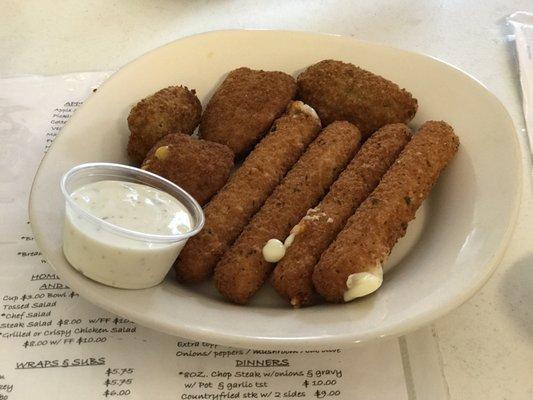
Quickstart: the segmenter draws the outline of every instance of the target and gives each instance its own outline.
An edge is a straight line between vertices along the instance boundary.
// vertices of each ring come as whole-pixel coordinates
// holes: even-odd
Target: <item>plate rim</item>
[[[176,39],[143,53],[120,67],[104,80],[101,85],[110,82],[120,72],[143,58],[175,43],[197,37],[215,35],[222,33],[239,34],[245,33],[276,34],[296,34],[308,36],[327,36],[351,41],[369,46],[385,48],[418,57],[429,58],[467,77],[482,88],[498,105],[513,129],[512,139],[513,147],[514,170],[517,174],[517,182],[513,195],[510,217],[501,240],[490,260],[485,264],[487,272],[466,291],[444,303],[438,309],[424,311],[413,317],[407,318],[395,324],[378,338],[370,334],[356,335],[352,332],[334,336],[305,336],[294,338],[252,336],[208,331],[184,325],[176,325],[152,318],[148,315],[129,310],[115,303],[107,303],[81,285],[66,283],[83,298],[105,310],[127,318],[141,326],[178,337],[236,347],[271,348],[281,349],[286,348],[296,349],[309,347],[318,348],[343,345],[352,346],[373,341],[380,341],[400,336],[435,321],[467,301],[483,287],[493,274],[504,256],[516,226],[523,194],[523,151],[514,122],[507,109],[500,99],[479,80],[465,71],[434,56],[381,43],[338,34],[293,30],[261,29],[222,29],[193,34]],[[35,211],[38,207],[33,200],[36,186],[50,152],[49,150],[41,160],[33,178],[28,202],[29,218],[37,246],[46,259],[46,251],[41,250],[39,234],[33,223]],[[94,96],[90,95],[76,111],[73,115],[79,112]],[[59,133],[58,137],[64,133],[64,129],[71,125],[72,116]],[[62,273],[51,263],[47,262],[63,280]]]

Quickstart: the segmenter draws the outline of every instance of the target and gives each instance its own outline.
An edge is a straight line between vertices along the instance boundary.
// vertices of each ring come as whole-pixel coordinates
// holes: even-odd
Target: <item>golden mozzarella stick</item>
[[[281,115],[290,101],[294,98],[297,87],[293,77],[285,73],[277,71],[271,71],[253,70],[245,67],[241,67],[230,72],[215,92],[205,108],[199,127],[199,135],[203,139],[227,145],[240,158],[248,153],[267,131],[274,120]]]
[[[397,84],[371,72],[360,68],[352,64],[334,60],[323,60],[310,66],[298,76],[297,82],[298,88],[298,98],[310,105],[315,109],[325,125],[337,120],[345,120],[354,124],[358,127],[365,138],[386,124],[397,123],[408,123],[414,116],[418,107],[417,100],[406,90],[400,88]]]
[[[262,285],[267,278],[274,264],[265,260],[263,253],[263,247],[272,240],[285,238],[291,229],[305,214],[308,209],[318,203],[330,186],[354,155],[359,145],[360,133],[355,126],[347,122],[335,122],[324,129],[267,200],[261,209],[254,217],[234,244],[224,255],[215,270],[215,283],[220,292],[229,300],[238,304],[245,304]]]
[[[387,258],[398,239],[404,236],[409,221],[413,219],[417,210],[429,193],[442,171],[458,150],[459,141],[452,128],[444,122],[429,121],[425,123],[406,146],[396,161],[373,192],[360,206],[334,241],[322,255],[313,272],[313,283],[318,293],[330,302],[342,302],[366,295],[376,290],[382,284],[382,264]]]
[[[284,257],[274,269],[272,283],[277,292],[295,307],[307,306],[315,303],[317,296],[312,283],[312,274],[315,266],[321,254],[335,238],[348,219],[379,183],[381,179],[411,138],[411,130],[404,124],[399,123],[385,126],[373,134],[364,144],[354,158],[331,187],[328,193],[318,206],[309,210],[304,218],[293,228],[289,237],[288,248]]]
[[[205,223],[203,230],[188,241],[174,265],[178,281],[191,283],[205,280],[211,275],[216,264],[220,258],[242,231],[251,218],[258,210],[289,170],[300,157],[307,147],[316,137],[320,130],[320,121],[313,109],[298,101],[289,104],[286,113],[274,122],[270,133],[260,142],[226,184],[211,200],[204,209]]]

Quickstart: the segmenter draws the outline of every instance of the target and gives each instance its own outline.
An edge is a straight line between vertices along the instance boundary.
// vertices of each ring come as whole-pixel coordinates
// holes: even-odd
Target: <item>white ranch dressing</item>
[[[154,286],[162,281],[187,240],[165,243],[127,237],[111,230],[102,223],[96,223],[71,207],[67,207],[64,232],[63,250],[67,259],[75,268],[88,277],[111,286],[134,289]],[[80,207],[101,221],[139,233],[159,235],[172,235],[186,233],[193,228],[193,218],[184,205],[172,196],[160,190],[142,184],[120,181],[105,180],[87,184],[72,192],[71,199]]]

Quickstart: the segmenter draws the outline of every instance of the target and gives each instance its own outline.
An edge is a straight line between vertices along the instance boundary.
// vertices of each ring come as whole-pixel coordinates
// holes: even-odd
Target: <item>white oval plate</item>
[[[33,186],[30,203],[30,218],[37,242],[43,254],[67,284],[85,298],[101,307],[151,328],[181,337],[240,347],[269,348],[340,346],[402,334],[428,323],[463,303],[487,280],[502,256],[517,215],[521,177],[518,146],[512,121],[498,99],[473,78],[453,67],[430,57],[385,46],[342,37],[310,33],[274,31],[223,31],[208,33],[182,39],[150,52],[124,67],[109,79],[88,99],[67,124],[40,166]],[[126,118],[130,109],[138,100],[168,85],[183,84],[195,89],[204,106],[217,85],[228,71],[241,66],[270,70],[281,70],[295,75],[310,64],[326,58],[331,58],[353,63],[390,79],[412,92],[419,102],[419,110],[412,124],[415,128],[428,119],[444,120],[452,124],[461,140],[460,152],[440,179],[423,209],[422,216],[401,243],[405,251],[394,251],[398,264],[386,275],[383,287],[372,296],[344,305],[326,305],[291,311],[267,286],[249,307],[226,304],[208,284],[201,288],[184,287],[176,283],[172,276],[155,288],[131,291],[110,288],[87,279],[68,264],[61,251],[61,235],[64,205],[59,188],[61,174],[76,164],[99,161],[128,163],[125,152],[128,133]]]

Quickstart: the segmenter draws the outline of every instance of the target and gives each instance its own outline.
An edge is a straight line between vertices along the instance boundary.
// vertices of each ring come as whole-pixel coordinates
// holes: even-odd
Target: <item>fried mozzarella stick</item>
[[[333,60],[323,60],[309,67],[297,77],[298,98],[314,108],[325,125],[337,120],[345,120],[354,124],[358,127],[365,138],[386,124],[397,123],[408,123],[414,116],[418,107],[417,101],[409,92],[383,77],[349,63]]]
[[[270,133],[260,142],[226,184],[211,200],[204,209],[205,223],[203,230],[197,235],[189,239],[174,265],[178,281],[193,283],[207,279],[211,275],[216,264],[282,179],[303,153],[308,146],[317,136],[320,130],[320,121],[313,109],[299,101],[289,104],[286,113],[274,122]]]
[[[274,270],[272,283],[277,292],[295,307],[307,306],[315,303],[317,295],[313,287],[312,276],[314,268],[322,253],[335,238],[348,219],[362,202],[368,197],[411,138],[411,130],[405,125],[400,123],[385,126],[373,134],[364,144],[354,158],[331,187],[328,193],[317,207],[310,209],[305,217],[293,228],[289,237],[293,238],[283,258],[277,265]]]
[[[308,209],[318,203],[330,186],[354,155],[359,145],[360,134],[357,128],[348,122],[335,122],[324,129],[271,195],[243,232],[217,265],[215,271],[215,284],[220,292],[229,300],[238,304],[245,304],[262,285],[272,270],[273,264],[264,259],[263,247],[269,242],[285,238],[291,229],[305,214]]]
[[[396,161],[373,192],[360,206],[334,241],[322,255],[313,273],[313,283],[318,293],[330,302],[349,301],[375,291],[382,284],[382,264],[387,258],[398,239],[404,236],[409,221],[413,219],[417,210],[429,193],[442,171],[458,150],[459,141],[452,128],[444,122],[429,121],[425,123],[406,146]]]
[[[246,155],[269,129],[273,121],[282,114],[289,103],[294,97],[296,92],[296,83],[293,77],[285,73],[277,71],[271,71],[253,70],[245,67],[241,67],[230,72],[209,101],[202,116],[199,129],[199,134],[201,138],[227,145],[239,157]]]

